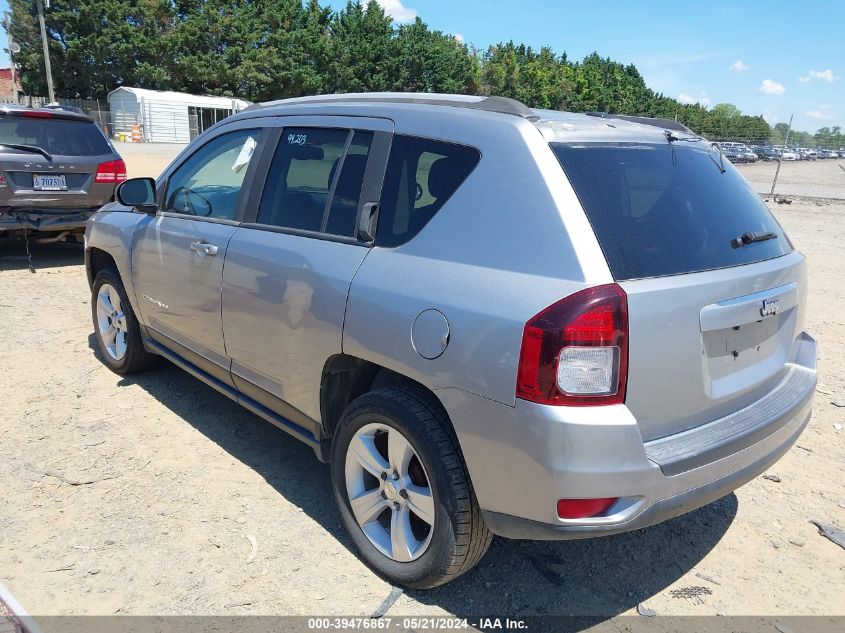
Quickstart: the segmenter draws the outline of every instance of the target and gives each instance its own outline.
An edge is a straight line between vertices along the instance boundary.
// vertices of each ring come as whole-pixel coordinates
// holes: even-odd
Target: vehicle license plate
[[[45,191],[67,190],[65,175],[45,174],[33,174],[33,189]]]

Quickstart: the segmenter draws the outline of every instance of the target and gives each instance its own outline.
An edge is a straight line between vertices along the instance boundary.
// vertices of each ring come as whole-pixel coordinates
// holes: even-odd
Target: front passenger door
[[[263,133],[260,120],[251,119],[227,126],[200,146],[184,160],[164,174],[159,212],[155,218],[135,231],[132,255],[135,287],[142,320],[154,340],[230,386],[229,363],[224,346],[221,317],[221,287],[224,257],[230,239],[237,229],[242,215],[244,191],[248,189]]]

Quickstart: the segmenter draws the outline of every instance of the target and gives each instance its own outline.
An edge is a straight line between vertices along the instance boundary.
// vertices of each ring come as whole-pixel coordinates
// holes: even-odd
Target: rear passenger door
[[[223,328],[234,384],[247,398],[307,428],[320,417],[319,390],[325,360],[342,351],[343,320],[351,280],[373,243],[358,230],[360,218],[375,215],[394,126],[390,120],[341,117],[283,117],[279,119],[262,170],[248,202],[244,221],[229,242],[223,277]]]

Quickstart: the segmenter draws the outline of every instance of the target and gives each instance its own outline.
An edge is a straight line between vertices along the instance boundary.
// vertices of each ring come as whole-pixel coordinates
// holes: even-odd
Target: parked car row
[[[721,142],[717,144],[721,150],[722,155],[733,163],[751,163],[755,162],[761,158],[746,144],[737,142]]]
[[[781,147],[764,145],[749,145],[739,142],[720,142],[716,144],[721,149],[722,155],[733,163],[752,163],[759,160],[766,161],[776,161],[780,160],[789,161],[845,158],[845,147],[838,150],[800,147],[789,147],[785,149]]]
[[[808,160],[845,158],[845,148],[838,150],[815,148],[795,147],[793,148],[788,148],[785,151],[780,148],[768,148],[780,153],[784,153],[784,160]],[[788,153],[794,155],[794,158],[787,159],[785,155]]]

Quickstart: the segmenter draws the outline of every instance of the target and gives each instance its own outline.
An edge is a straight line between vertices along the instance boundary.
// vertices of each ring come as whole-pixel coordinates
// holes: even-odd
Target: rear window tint
[[[480,154],[476,148],[429,139],[400,135],[396,135],[393,140],[382,193],[376,241],[379,246],[394,247],[405,243],[417,234],[454,193],[479,162]]]
[[[681,274],[747,264],[781,256],[792,250],[783,231],[760,198],[735,168],[726,159],[721,172],[719,153],[703,141],[696,143],[676,142],[672,144],[550,144],[576,192],[600,244],[614,278],[620,280]],[[759,234],[774,232],[776,239],[751,243],[737,248],[731,242],[747,232]]]
[[[35,146],[45,150],[52,155],[75,156],[100,156],[114,153],[103,135],[93,122],[40,118],[14,117],[0,117],[0,144],[9,143]],[[0,148],[3,151],[16,151],[5,148]]]

